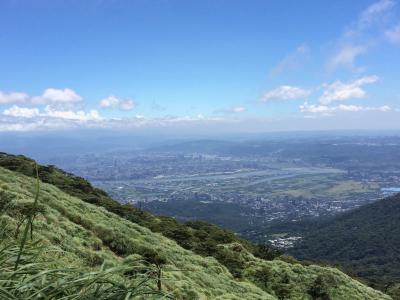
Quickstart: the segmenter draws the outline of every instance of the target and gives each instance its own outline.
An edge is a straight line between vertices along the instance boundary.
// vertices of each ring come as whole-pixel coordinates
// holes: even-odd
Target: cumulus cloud
[[[73,90],[68,88],[63,89],[47,88],[41,95],[37,96],[31,96],[26,93],[22,92],[10,92],[8,93],[0,91],[0,104],[17,104],[24,103],[33,104],[37,104],[68,105],[79,103],[83,101],[83,97],[79,95]]]
[[[153,118],[140,115],[128,118],[104,118],[95,110],[91,110],[87,112],[81,110],[77,111],[56,109],[50,105],[41,110],[38,108],[14,107],[4,110],[0,117],[0,131],[28,131],[67,128],[111,128],[115,129],[122,128],[160,127],[172,126],[201,125],[216,123],[233,121],[229,119],[217,117],[208,117],[200,114],[195,116],[166,116]]]
[[[121,99],[112,95],[100,101],[100,107],[104,109],[110,109],[108,108],[118,109],[124,111],[129,111],[134,109],[136,105],[134,101],[130,99],[126,100]]]
[[[14,92],[8,93],[0,91],[0,104],[7,104],[22,103],[26,102],[29,98],[29,95],[25,93],[19,92]]]
[[[400,24],[391,29],[386,30],[385,33],[385,37],[391,42],[395,44],[399,44],[400,46]]]
[[[320,103],[325,104],[325,105],[335,101],[344,101],[350,99],[354,99],[365,98],[367,94],[365,90],[361,89],[363,85],[370,84],[374,83],[379,80],[379,76],[365,76],[347,84],[340,81],[337,81],[331,84],[323,84],[324,91],[320,99]]]
[[[41,115],[45,117],[50,117],[64,119],[70,120],[87,121],[96,120],[100,120],[102,119],[99,114],[98,111],[94,110],[90,110],[89,112],[86,112],[82,110],[77,111],[69,110],[57,110],[50,106],[46,106],[45,111],[45,113]]]
[[[39,109],[37,108],[28,108],[20,107],[16,105],[13,105],[11,108],[7,109],[4,110],[3,114],[7,116],[19,117],[26,118],[30,118],[34,117],[39,116]]]
[[[31,102],[34,104],[69,104],[78,103],[83,101],[83,97],[77,94],[76,92],[69,88],[61,89],[60,89],[49,88],[44,91],[42,95],[38,96],[35,96],[31,98]]]
[[[40,112],[39,108],[34,108],[20,107],[16,105],[11,106],[13,107],[4,110],[2,115],[18,118],[34,118],[38,117],[49,118],[54,118],[70,120],[87,121],[96,120],[100,120],[102,119],[99,114],[96,110],[91,110],[87,112],[81,110],[77,111],[69,110],[58,110],[53,107],[49,105],[45,107],[44,111]]]
[[[300,111],[304,113],[311,113],[316,114],[314,113],[325,114],[329,114],[337,112],[354,112],[369,111],[388,112],[392,110],[392,108],[386,105],[382,106],[374,107],[368,106],[348,105],[344,105],[342,104],[337,106],[317,105],[313,105],[315,104],[309,105],[306,101],[304,104],[300,106]]]
[[[274,100],[285,100],[302,99],[308,97],[311,93],[311,91],[307,90],[297,87],[285,85],[284,85],[277,88],[267,92],[262,96],[262,102],[266,102]]]
[[[84,121],[80,120],[72,119],[67,119],[52,117],[42,116],[42,115],[31,118],[15,117],[0,115],[0,131],[24,131],[45,130],[75,128],[81,129],[82,128],[97,128],[101,127],[101,121],[97,120]]]

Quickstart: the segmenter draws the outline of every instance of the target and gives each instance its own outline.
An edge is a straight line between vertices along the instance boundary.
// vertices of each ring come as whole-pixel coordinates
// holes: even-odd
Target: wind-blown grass
[[[79,299],[151,299],[166,298],[167,296],[161,292],[154,289],[155,280],[150,276],[149,271],[143,273],[143,269],[139,270],[133,267],[123,266],[108,268],[103,267],[96,271],[87,271],[83,269],[75,268],[57,268],[54,261],[42,261],[38,260],[38,252],[43,251],[43,248],[37,244],[26,244],[22,253],[20,246],[4,243],[0,243],[0,299],[62,299],[66,300]],[[130,278],[125,278],[123,275],[129,272],[137,273]],[[18,261],[17,269],[15,268],[17,259]]]
[[[20,242],[7,239],[7,233],[3,227],[0,233],[0,299],[26,299],[61,299],[65,300],[82,299],[130,299],[139,298],[146,299],[165,298],[169,297],[161,291],[161,282],[160,275],[156,279],[154,270],[137,266],[133,267],[124,265],[116,267],[105,268],[104,264],[97,271],[88,271],[82,268],[68,268],[56,267],[56,261],[39,259],[40,253],[50,249],[40,246],[40,241],[33,242],[33,228],[39,201],[40,189],[40,184],[37,165],[35,165],[36,173],[35,191],[33,203],[21,221],[26,223]],[[31,243],[27,245],[30,232]],[[158,266],[157,273],[161,272],[161,266]],[[2,213],[6,205],[1,205]],[[157,281],[157,290],[153,287]],[[129,277],[125,274],[134,274]],[[3,220],[2,225],[6,224]]]
[[[23,252],[28,236],[28,233],[30,230],[31,240],[33,236],[33,222],[35,217],[36,211],[38,204],[40,189],[40,184],[39,180],[38,167],[36,163],[35,162],[36,178],[36,185],[35,183],[36,189],[35,196],[31,211],[28,211],[27,222],[21,241],[17,257],[14,268],[15,272],[17,270],[20,262],[21,256]]]
[[[27,241],[16,274],[13,267],[17,256],[0,264],[0,270],[5,270],[0,276],[3,292],[26,293],[26,287],[33,286],[34,290],[47,292],[51,295],[59,290],[67,294],[38,299],[123,299],[127,296],[147,299],[166,296],[158,295],[160,285],[163,292],[177,299],[224,299],[228,300],[241,299],[312,299],[309,290],[314,294],[327,282],[334,282],[327,292],[334,299],[361,299],[365,300],[390,299],[390,297],[363,285],[335,269],[289,263],[279,260],[268,261],[257,258],[239,243],[219,245],[221,258],[203,257],[183,248],[173,241],[146,228],[125,219],[100,207],[85,202],[67,194],[52,185],[41,183],[39,206],[43,206],[42,213],[35,217],[33,241],[41,240],[40,246]],[[5,214],[0,217],[4,231],[3,245],[11,245],[15,254],[19,249],[13,234],[18,224],[19,205],[35,198],[34,179],[0,168],[0,190],[6,193],[12,200]],[[240,279],[235,278],[227,268],[218,261],[224,261],[240,274]],[[33,259],[27,254],[36,246],[45,248],[36,252]],[[52,289],[47,290],[41,282],[53,282]],[[144,290],[155,294],[135,295],[133,291],[139,292]],[[15,294],[16,299],[27,299],[24,294]],[[97,297],[97,291],[102,291],[106,298]],[[160,275],[156,267],[162,263],[162,275]],[[36,268],[36,272],[22,272],[30,268]],[[35,280],[35,274],[43,274],[43,278]],[[16,284],[14,288],[7,289],[7,284]],[[15,280],[6,281],[12,275],[17,276]],[[319,285],[318,277],[324,281]],[[23,273],[19,278],[18,270]],[[161,284],[157,281],[161,277]],[[68,282],[74,283],[71,287]]]

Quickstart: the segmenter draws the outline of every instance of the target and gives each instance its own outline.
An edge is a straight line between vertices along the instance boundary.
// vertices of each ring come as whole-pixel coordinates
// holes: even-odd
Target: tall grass
[[[54,261],[37,261],[38,252],[43,251],[43,248],[37,244],[27,244],[21,255],[20,245],[3,244],[0,249],[0,299],[61,299],[65,300],[80,299],[132,299],[137,298],[142,299],[151,299],[168,298],[170,297],[154,288],[155,284],[155,279],[150,276],[151,271],[143,272],[133,267],[126,267],[102,268],[97,271],[85,271],[80,269],[66,268],[54,268]],[[136,274],[132,277],[123,277],[127,272]],[[19,254],[19,261],[18,268],[15,270],[15,263]]]
[[[30,210],[25,218],[26,223],[20,241],[7,237],[5,232],[0,232],[0,299],[14,300],[27,299],[39,299],[48,300],[52,299],[73,300],[133,299],[171,299],[171,296],[163,292],[160,288],[157,272],[150,267],[136,266],[123,266],[107,268],[103,264],[99,270],[89,270],[81,268],[66,268],[59,265],[55,259],[56,255],[48,255],[54,259],[44,260],[42,254],[54,251],[60,251],[41,245],[40,241],[34,241],[33,236],[34,222],[39,201],[40,189],[40,184],[37,165],[35,165],[36,175],[34,200]]]
[[[37,164],[35,162],[36,182],[36,189],[35,196],[32,208],[29,213],[27,217],[27,222],[21,241],[17,257],[14,268],[15,272],[17,270],[21,259],[21,256],[23,252],[28,236],[29,230],[31,234],[31,240],[33,237],[33,223],[36,213],[36,211],[38,204],[40,189],[40,184]]]

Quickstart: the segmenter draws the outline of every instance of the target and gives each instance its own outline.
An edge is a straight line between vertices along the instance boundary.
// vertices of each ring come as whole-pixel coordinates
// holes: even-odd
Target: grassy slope
[[[241,260],[244,271],[242,280],[235,280],[228,270],[212,257],[202,257],[182,248],[175,242],[136,224],[122,218],[106,210],[66,194],[54,186],[43,183],[39,201],[46,211],[35,220],[35,237],[64,250],[66,254],[58,259],[60,265],[68,265],[85,266],[89,269],[98,267],[104,261],[111,265],[127,263],[149,251],[156,251],[166,259],[167,264],[164,268],[163,277],[164,288],[173,292],[178,299],[275,299],[275,294],[284,295],[290,299],[308,299],[307,291],[318,276],[324,277],[329,284],[329,292],[333,299],[391,299],[381,293],[365,286],[335,269],[287,263],[281,260],[267,261],[256,258],[238,243],[218,246],[236,262]],[[15,195],[15,204],[33,200],[34,183],[32,178],[0,168],[0,189]],[[17,219],[17,210],[11,210],[5,217],[12,232]],[[51,251],[43,255],[53,255]]]
[[[133,259],[132,255],[144,253],[149,249],[156,251],[170,262],[165,267],[163,283],[168,290],[177,290],[176,294],[178,298],[186,299],[191,295],[207,296],[211,298],[232,299],[248,295],[253,299],[274,299],[257,287],[246,282],[241,283],[234,280],[228,271],[213,258],[204,258],[180,247],[175,242],[136,224],[123,219],[101,208],[83,202],[62,192],[56,187],[46,184],[42,184],[41,189],[40,202],[45,208],[46,212],[37,218],[35,224],[36,237],[60,248],[66,252],[59,263],[81,266],[85,265],[89,268],[99,266],[104,258],[108,265],[119,264]],[[23,202],[33,198],[33,179],[0,168],[0,187],[12,192],[16,197],[15,201]],[[11,213],[10,226],[14,223],[16,216]]]
[[[221,259],[217,245],[221,243],[229,243],[238,242],[245,246],[247,250],[256,256],[265,259],[272,259],[281,253],[264,246],[255,245],[245,240],[241,239],[231,232],[214,225],[204,222],[199,221],[182,223],[176,221],[173,217],[159,216],[157,217],[144,211],[138,209],[130,205],[123,205],[111,198],[103,191],[92,186],[89,182],[82,178],[65,172],[53,166],[39,166],[39,176],[42,181],[56,186],[69,195],[74,196],[86,202],[100,206],[128,220],[150,229],[154,232],[158,232],[169,238],[174,240],[180,245],[185,248],[203,256],[212,256],[224,263]],[[31,177],[35,177],[34,161],[24,156],[17,156],[4,153],[0,153],[0,166],[10,170],[18,172]]]

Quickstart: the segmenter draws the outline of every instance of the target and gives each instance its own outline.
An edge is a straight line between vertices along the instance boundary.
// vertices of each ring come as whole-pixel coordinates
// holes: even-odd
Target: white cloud
[[[5,110],[0,117],[0,131],[28,131],[67,128],[121,128],[125,129],[130,128],[153,127],[163,128],[169,126],[179,126],[194,125],[199,126],[214,123],[227,122],[231,122],[231,119],[215,117],[210,117],[199,114],[196,116],[167,116],[151,118],[140,115],[128,118],[102,118],[96,110],[92,110],[88,112],[83,111],[63,110],[59,110],[49,105],[42,111],[37,108],[33,109],[18,107]]]
[[[277,88],[273,90],[267,92],[263,95],[262,100],[263,102],[267,102],[273,100],[285,100],[302,99],[308,97],[311,93],[312,92],[298,87],[288,86],[289,85],[285,85]]]
[[[344,101],[350,99],[354,99],[365,98],[367,94],[365,90],[362,89],[362,86],[366,84],[371,84],[379,80],[379,76],[366,76],[347,84],[340,82],[342,81],[337,81],[331,84],[324,84],[323,87],[325,89],[322,96],[320,98],[320,103],[324,104],[328,104],[335,101]]]
[[[353,112],[370,111],[387,112],[392,111],[392,108],[386,105],[377,107],[366,106],[348,105],[344,105],[342,104],[337,106],[317,105],[313,105],[315,104],[309,105],[306,101],[304,104],[300,106],[300,111],[303,113],[307,113],[330,114],[337,112]]]
[[[85,121],[100,120],[102,119],[99,114],[96,110],[91,110],[87,112],[81,110],[77,111],[67,110],[57,110],[53,108],[50,106],[46,106],[45,111],[45,113],[41,116],[50,117],[63,119],[72,120]]]
[[[306,56],[310,51],[307,45],[303,44],[296,48],[294,52],[290,53],[283,58],[272,70],[270,74],[272,76],[277,76],[286,70],[291,70],[295,69],[301,65],[304,60]]]
[[[391,0],[381,0],[372,4],[362,11],[358,17],[340,37],[334,44],[335,51],[328,60],[327,64],[328,70],[332,72],[339,67],[346,67],[358,72],[363,70],[365,68],[356,68],[356,61],[359,56],[368,52],[369,48],[377,44],[378,36],[380,36],[382,29],[386,27],[390,18],[391,9],[396,5],[395,1]]]
[[[400,44],[400,24],[395,27],[391,29],[385,31],[385,37],[391,42],[396,44]]]
[[[39,109],[37,108],[28,108],[20,107],[16,105],[13,105],[11,108],[7,109],[4,110],[3,114],[7,116],[19,117],[26,118],[30,118],[34,117],[39,116]]]
[[[381,20],[382,19],[382,15],[395,6],[395,1],[389,0],[381,0],[372,4],[363,11],[360,16],[358,22],[358,26],[362,29],[366,27],[370,26],[374,23]]]
[[[376,109],[372,107],[367,107],[367,110],[378,110],[384,112],[392,111],[392,108],[389,106],[385,105],[383,106],[377,107]]]
[[[338,52],[329,60],[328,64],[329,70],[333,70],[340,66],[344,66],[352,68],[354,67],[356,58],[367,51],[367,47],[365,46],[361,46],[347,45],[341,48],[340,48]]]
[[[241,106],[235,106],[237,107],[232,107],[231,110],[233,113],[238,113],[245,112],[246,110],[246,108]]]
[[[12,92],[8,93],[0,91],[0,104],[17,104],[21,103],[38,104],[48,104],[65,105],[63,106],[79,103],[83,101],[83,97],[79,95],[74,91],[68,88],[60,89],[48,88],[39,96],[31,96],[26,93],[22,92]]]
[[[100,118],[102,119],[90,118],[64,118],[44,116],[44,111],[39,117],[28,118],[0,115],[0,131],[26,131],[45,130],[66,129],[99,128],[131,130],[166,130],[170,133],[174,134],[181,132],[191,133],[195,130],[211,130],[216,133],[219,129],[228,132],[238,130],[242,132],[247,132],[253,130],[261,132],[265,132],[266,128],[272,130],[288,130],[288,128],[299,130],[300,127],[307,130],[315,128],[316,124],[314,122],[311,127],[301,127],[306,124],[296,123],[304,118],[286,119],[256,118],[246,119],[242,119],[231,117],[213,117],[201,115],[193,116],[166,116],[154,118],[138,115],[133,117],[120,119],[110,118]],[[352,121],[354,113],[344,112],[349,111],[365,111],[365,113],[358,113],[357,117],[364,118],[365,122],[361,124],[367,128],[379,126],[382,128],[388,124],[394,125],[392,127],[398,128],[398,111],[387,106],[358,108],[358,106],[343,105],[333,109],[314,106],[314,109],[309,109],[312,105],[305,104],[303,110],[306,113],[301,117],[318,120],[323,115],[331,115],[337,112],[337,118],[324,119],[331,120],[330,124],[323,122],[316,125],[320,128],[324,128],[328,129],[332,126],[338,126],[342,129],[349,125],[349,123],[343,122],[338,118],[347,118]],[[370,122],[372,116],[367,112],[371,110],[384,112],[391,111],[391,112],[378,114],[374,112],[374,118],[383,121],[376,123]],[[312,110],[320,113],[308,113]],[[358,130],[360,124],[357,122]]]
[[[303,113],[325,113],[330,112],[330,108],[328,106],[318,105],[309,105],[306,101],[304,104],[300,106],[300,111]]]
[[[115,107],[118,105],[120,100],[114,96],[110,96],[106,98],[101,100],[100,103],[100,107],[104,108],[108,108]]]
[[[83,121],[102,120],[99,114],[96,110],[91,110],[87,112],[80,110],[81,111],[65,110],[58,110],[54,108],[49,105],[45,107],[44,112],[40,112],[39,108],[32,108],[20,107],[15,105],[10,108],[4,110],[3,115],[11,117],[20,118],[35,118],[39,117],[44,118],[53,118],[71,120]]]
[[[7,104],[22,103],[26,102],[29,98],[29,95],[25,93],[19,92],[15,92],[7,93],[0,91],[0,104]]]
[[[136,105],[134,101],[130,99],[126,100],[123,100],[112,95],[100,101],[100,107],[105,109],[112,108],[121,110],[125,111],[129,111],[135,108]]]
[[[77,94],[76,92],[69,88],[61,89],[60,89],[49,88],[45,90],[41,96],[36,96],[31,98],[31,102],[35,104],[71,104],[78,103],[83,101],[83,97]]]

